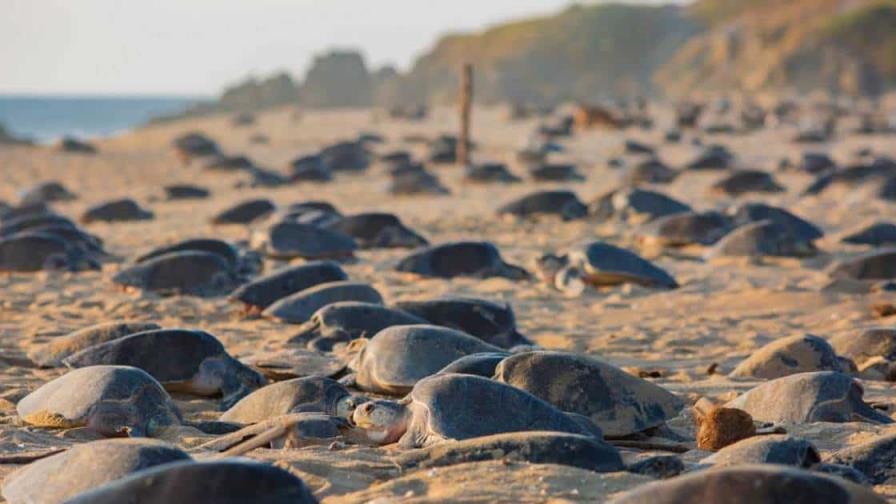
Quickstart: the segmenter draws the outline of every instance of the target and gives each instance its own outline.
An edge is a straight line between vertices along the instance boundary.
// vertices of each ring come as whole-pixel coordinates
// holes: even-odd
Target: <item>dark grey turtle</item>
[[[577,182],[585,180],[585,176],[580,173],[576,165],[572,164],[541,163],[528,169],[529,174],[532,179],[537,182]]]
[[[712,185],[711,190],[717,193],[732,196],[738,196],[749,193],[775,193],[787,191],[786,189],[775,181],[774,177],[769,173],[757,170],[740,170],[734,172]]]
[[[128,335],[161,328],[158,324],[150,322],[115,321],[92,325],[60,337],[55,338],[48,343],[30,348],[27,353],[28,357],[37,365],[43,367],[57,367],[63,365],[62,360],[67,357],[86,348],[99,344],[118,339]]]
[[[295,216],[306,212],[317,211],[328,213],[340,217],[342,216],[338,209],[332,204],[326,201],[318,201],[310,200],[289,205],[285,209],[287,216]]]
[[[314,261],[296,266],[289,266],[273,272],[241,286],[232,292],[228,298],[232,301],[243,303],[245,311],[249,313],[259,313],[278,300],[301,291],[321,284],[348,280],[348,276],[337,263],[330,261]]]
[[[86,223],[99,222],[97,221],[108,222],[133,221],[150,220],[154,217],[153,213],[141,207],[135,200],[129,198],[106,202],[90,208],[81,216],[81,222]]]
[[[43,202],[34,202],[36,203],[22,204],[7,208],[0,212],[0,225],[4,225],[8,222],[26,216],[51,215],[55,215],[54,213],[47,203]]]
[[[851,467],[861,472],[874,484],[885,484],[891,482],[896,475],[896,465],[894,461],[896,457],[896,434],[886,434],[861,444],[847,447],[833,453],[826,458],[826,462],[844,465]]]
[[[251,392],[265,384],[265,378],[229,355],[220,341],[212,335],[203,331],[178,329],[158,329],[130,335],[90,347],[63,359],[65,365],[74,368],[103,365],[130,366],[144,370],[164,386],[166,390],[206,396],[222,395],[222,408],[226,409]]]
[[[189,455],[177,447],[160,441],[148,439],[109,439],[73,445],[65,451],[34,462],[10,474],[3,482],[2,495],[9,504],[41,503],[46,504],[61,504],[78,494],[145,469],[163,464],[191,459]]]
[[[425,167],[422,163],[412,162],[406,163],[394,163],[389,166],[387,172],[389,176],[394,178],[408,176],[418,176],[422,178],[426,178],[427,172]]]
[[[273,212],[276,208],[274,204],[269,200],[265,199],[258,199],[245,201],[223,211],[212,218],[212,224],[248,224],[254,221],[262,218]]]
[[[290,162],[290,173],[289,177],[291,182],[315,182],[317,183],[328,182],[333,179],[333,175],[329,168],[325,165],[320,155],[309,155],[300,157]]]
[[[608,363],[577,354],[549,351],[515,353],[501,362],[495,370],[495,379],[530,393],[563,411],[577,413],[590,419],[608,436],[625,436],[663,425],[666,420],[675,416],[684,406],[683,401],[673,394],[658,386],[629,374]]]
[[[599,286],[616,285],[632,283],[648,287],[665,288],[673,289],[678,287],[676,280],[664,270],[630,251],[599,241],[595,241],[574,249],[563,255],[547,254],[536,260],[536,267],[541,278],[546,282],[559,290],[571,295],[581,294],[586,285]]]
[[[896,246],[896,224],[885,222],[878,222],[871,225],[867,226],[844,237],[841,241],[845,243],[868,245],[876,247],[885,246]]]
[[[599,431],[587,430],[575,420],[558,409],[528,393],[505,384],[477,376],[457,374],[440,374],[420,380],[402,401],[375,400],[361,404],[353,412],[352,421],[373,443],[386,444],[397,442],[401,448],[421,448],[447,441],[459,441],[496,434],[530,431],[549,431],[578,434],[600,438]]]
[[[656,455],[643,458],[628,465],[625,470],[630,473],[643,475],[657,479],[667,479],[678,475],[685,471],[686,468],[682,459],[674,455]]]
[[[113,278],[113,282],[125,288],[131,288],[164,294],[175,294],[213,297],[229,293],[237,284],[238,280],[235,271],[220,255],[207,252],[191,251],[182,251],[165,254],[131,266],[117,273]]]
[[[181,421],[180,414],[165,390],[155,379],[143,370],[126,366],[93,366],[73,370],[43,385],[19,401],[16,407],[18,415],[23,422],[32,425],[51,428],[65,428],[86,427],[106,437],[118,437],[124,434],[134,437],[159,437],[167,428],[179,425]]]
[[[346,343],[362,337],[371,337],[387,327],[402,325],[427,324],[426,320],[405,311],[388,308],[379,304],[349,301],[328,304],[315,312],[309,321],[303,324],[289,341],[291,343],[304,345],[311,349],[331,352],[335,345]]]
[[[504,163],[485,163],[469,165],[465,168],[464,180],[471,183],[497,183],[512,184],[521,182],[522,179],[510,172]]]
[[[465,333],[444,327],[429,325],[406,325],[387,327],[368,340],[358,340],[361,344],[357,355],[349,365],[355,373],[354,383],[360,390],[386,394],[400,395],[409,392],[419,380],[438,372],[447,365],[464,356],[484,352],[500,352],[500,348],[493,346]]]
[[[5,219],[0,226],[0,237],[4,237],[49,226],[62,227],[77,228],[74,222],[66,217],[49,212],[51,213],[47,213],[25,214],[14,218]]]
[[[166,464],[135,473],[74,497],[66,504],[119,504],[127,502],[138,502],[142,504],[155,504],[179,502],[187,502],[195,504],[235,504],[252,502],[258,504],[317,504],[317,500],[302,480],[285,470],[272,465],[241,459],[197,462],[188,461]]]
[[[371,286],[365,283],[346,281],[339,281],[320,284],[303,290],[279,300],[272,304],[262,312],[262,316],[292,324],[300,324],[310,320],[316,311],[332,303],[343,301],[353,301],[378,304],[383,304],[383,299],[381,294]]]
[[[65,153],[84,154],[96,154],[98,151],[96,147],[88,142],[67,136],[57,141],[54,146],[55,150]]]
[[[38,203],[47,203],[69,201],[77,199],[77,195],[69,191],[62,183],[55,181],[46,181],[38,184],[19,193],[21,205],[28,205]]]
[[[513,280],[524,280],[529,278],[528,272],[521,268],[504,262],[497,247],[489,242],[460,241],[440,244],[424,248],[411,254],[400,260],[395,269],[401,272],[413,273],[424,277],[451,278],[461,276],[468,276],[484,278],[491,277],[503,277]]]
[[[177,137],[172,142],[173,147],[178,156],[183,162],[187,162],[197,157],[214,156],[219,154],[220,150],[216,142],[204,134],[199,132],[190,132]]]
[[[551,215],[560,217],[564,220],[578,219],[586,216],[588,212],[587,206],[571,191],[557,190],[553,191],[537,191],[524,196],[502,206],[496,211],[500,215],[510,215],[523,218],[534,217],[544,215]]]
[[[767,379],[772,379],[798,373],[814,371],[846,371],[841,364],[834,349],[827,341],[816,336],[807,334],[778,339],[766,345],[754,352],[751,356],[744,360],[729,374],[733,377],[747,377]]]
[[[741,409],[760,422],[786,423],[827,422],[846,422],[861,421],[886,424],[894,423],[890,417],[874,409],[863,401],[863,390],[860,384],[848,375],[838,372],[823,371],[793,374],[760,384],[727,403],[726,407]]]
[[[693,211],[689,206],[670,197],[658,192],[635,188],[635,189],[620,190],[612,191],[600,197],[589,205],[589,210],[591,214],[600,219],[618,218],[625,221],[643,222],[674,214]]]
[[[390,185],[387,190],[389,193],[397,195],[415,195],[420,194],[443,195],[447,195],[451,193],[449,189],[443,185],[437,176],[425,170],[416,170],[401,173],[392,176]]]
[[[222,414],[221,421],[243,424],[251,424],[289,413],[308,412],[322,413],[333,416],[348,418],[360,399],[354,396],[339,382],[326,377],[310,376],[278,382],[262,387],[243,398]]]
[[[624,151],[628,154],[641,154],[648,155],[652,156],[656,154],[655,148],[651,146],[635,140],[627,139],[624,144]]]
[[[709,147],[701,153],[694,159],[686,164],[686,169],[691,170],[723,170],[731,168],[734,162],[734,155],[725,147],[715,145]]]
[[[733,223],[727,216],[714,211],[706,212],[686,212],[662,217],[646,225],[640,236],[641,240],[645,243],[671,247],[676,247],[696,244],[705,246],[714,244],[733,229]]]
[[[701,460],[701,464],[711,464],[715,467],[723,467],[746,464],[778,464],[803,468],[810,468],[821,461],[820,454],[814,445],[807,440],[786,435],[765,435],[747,438],[725,447],[714,454]]]
[[[406,452],[397,457],[396,463],[406,470],[420,470],[481,461],[498,460],[536,464],[553,464],[579,468],[600,473],[622,471],[624,467],[621,456],[616,448],[594,437],[568,433],[531,431],[529,432],[514,432],[478,437],[461,441],[439,444],[423,449]]]
[[[234,246],[226,241],[209,238],[199,238],[197,239],[189,239],[172,244],[156,248],[138,257],[134,262],[137,263],[143,263],[163,255],[175,252],[190,251],[205,252],[218,255],[228,263],[234,270],[239,269],[240,257],[239,250]]]
[[[508,349],[521,345],[532,345],[531,341],[517,331],[515,314],[509,303],[498,303],[478,298],[459,296],[446,296],[430,300],[397,302],[395,306],[404,311],[421,318],[434,325],[452,328],[476,337],[492,345]]]
[[[257,231],[252,237],[252,246],[269,257],[277,259],[291,259],[299,257],[307,259],[348,259],[354,257],[354,252],[358,247],[354,239],[347,235],[335,230],[322,228],[318,226],[293,222],[279,222],[264,230]]]
[[[370,162],[370,156],[367,151],[363,142],[349,141],[335,143],[323,148],[319,153],[325,165],[330,170],[334,172],[358,172],[366,170],[369,166]]]
[[[98,237],[79,228],[71,227],[67,225],[58,225],[50,224],[48,225],[34,227],[25,232],[25,234],[32,234],[34,233],[56,237],[66,242],[68,245],[77,249],[85,255],[100,257],[105,257],[109,255],[103,248],[103,241]]]
[[[732,231],[720,240],[708,253],[708,257],[735,256],[766,256],[789,257],[803,257],[815,254],[817,249],[811,240],[802,239],[789,228],[771,221],[761,221],[741,226]]]
[[[746,504],[765,503],[812,504],[822,502],[833,504],[884,504],[885,500],[878,496],[871,490],[838,478],[806,470],[771,464],[749,464],[709,471],[701,471],[690,473],[670,479],[642,485],[611,500],[609,504],[691,504],[714,503]]]
[[[175,184],[165,186],[163,189],[167,200],[182,200],[207,199],[212,194],[209,190],[203,187],[189,184]]]
[[[0,272],[34,272],[46,270],[80,271],[92,269],[96,270],[100,269],[98,264],[76,246],[71,245],[65,240],[51,234],[30,231],[16,234],[0,239]]]
[[[748,203],[737,207],[732,218],[737,226],[764,221],[771,221],[787,228],[800,239],[810,242],[821,238],[825,235],[818,227],[785,209],[760,203]]]
[[[870,163],[864,163],[829,172],[821,175],[804,191],[803,195],[818,195],[833,186],[840,186],[853,187],[863,183],[872,182],[882,182],[896,175],[896,165],[890,160],[879,158]]]
[[[437,374],[468,374],[490,378],[494,376],[497,365],[503,360],[511,354],[508,352],[483,352],[468,355],[461,357],[439,370]]]
[[[344,234],[354,239],[361,248],[414,248],[429,245],[427,240],[409,228],[394,214],[378,212],[370,212],[353,215],[345,216],[326,226],[327,228]]]
[[[203,168],[210,171],[223,171],[227,172],[248,170],[253,169],[255,165],[248,157],[240,155],[230,156],[218,154],[213,156],[204,163]]]
[[[801,156],[799,164],[799,170],[806,173],[814,174],[818,174],[831,171],[836,169],[837,165],[829,155],[823,153],[813,152],[804,152]]]
[[[887,248],[885,249],[878,249],[851,259],[838,262],[828,270],[828,274],[834,279],[869,280],[888,280],[896,278],[896,248]]]
[[[896,201],[896,175],[887,178],[879,183],[875,192],[875,196],[885,201],[892,202]]]
[[[896,362],[896,328],[872,328],[857,334],[849,332],[840,334],[830,339],[830,344],[838,354],[852,360],[860,370],[864,370],[871,365],[881,361],[887,368],[892,363]]]
[[[657,159],[653,158],[640,162],[627,171],[624,177],[625,183],[630,185],[649,184],[668,184],[674,181],[678,177],[679,173]]]

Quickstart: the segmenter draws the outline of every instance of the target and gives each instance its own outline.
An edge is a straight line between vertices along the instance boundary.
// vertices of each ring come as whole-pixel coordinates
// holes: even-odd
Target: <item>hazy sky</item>
[[[503,20],[556,11],[573,2],[563,0],[0,0],[0,93],[24,93],[215,94],[224,86],[250,74],[263,75],[281,69],[301,75],[315,54],[327,48],[361,48],[372,66],[390,62],[406,67],[416,55],[430,47],[442,32],[480,29]]]

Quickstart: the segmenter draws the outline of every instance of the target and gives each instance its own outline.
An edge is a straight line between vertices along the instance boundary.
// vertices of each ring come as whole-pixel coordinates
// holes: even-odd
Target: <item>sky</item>
[[[390,63],[406,69],[417,55],[431,47],[441,33],[476,30],[507,20],[554,12],[573,3],[568,0],[0,0],[0,93],[55,94],[167,94],[205,96],[215,95],[226,85],[251,75],[263,76],[282,70],[301,77],[316,53],[335,48],[361,48],[371,68]],[[635,3],[656,3],[652,0],[631,0]]]

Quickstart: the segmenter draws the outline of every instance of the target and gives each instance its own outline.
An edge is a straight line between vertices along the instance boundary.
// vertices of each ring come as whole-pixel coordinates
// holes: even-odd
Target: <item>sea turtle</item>
[[[170,427],[181,425],[181,416],[173,402],[160,383],[142,369],[126,366],[93,366],[73,370],[43,385],[20,400],[15,408],[22,422],[40,427],[59,428],[86,427],[104,436],[117,437],[124,435],[135,437],[157,437]]]
[[[889,433],[879,436],[860,444],[845,447],[829,455],[825,460],[827,462],[849,466],[861,472],[874,484],[885,484],[891,482],[896,475],[893,461],[896,456],[896,434]]]
[[[685,504],[716,503],[744,504],[765,503],[813,504],[821,502],[833,504],[883,504],[887,502],[871,490],[842,479],[807,470],[772,464],[747,464],[717,470],[693,472],[670,479],[642,485],[611,500],[609,504],[638,504],[648,502],[652,504]]]
[[[511,354],[508,352],[482,352],[468,355],[459,358],[442,368],[437,374],[446,374],[450,373],[459,374],[468,374],[490,378],[494,376],[497,365]]]
[[[834,279],[869,280],[887,280],[896,278],[896,248],[886,248],[884,249],[877,249],[857,257],[836,263],[828,270],[828,274]]]
[[[615,217],[625,221],[645,222],[669,215],[692,211],[689,206],[662,193],[638,188],[611,191],[601,196],[589,205],[589,212],[596,217],[603,220]]]
[[[651,146],[641,142],[635,140],[627,139],[624,143],[624,150],[626,154],[640,154],[652,156],[656,154],[655,148]]]
[[[784,435],[766,435],[747,438],[725,447],[714,454],[701,460],[701,464],[710,464],[717,468],[745,464],[779,464],[803,468],[810,468],[821,461],[820,453],[811,442],[805,439]]]
[[[458,441],[502,433],[532,431],[550,431],[580,434],[601,438],[597,428],[588,429],[575,419],[544,401],[528,393],[505,384],[474,375],[452,374],[440,374],[421,379],[402,401],[374,400],[359,405],[353,412],[352,421],[373,443],[388,444],[398,442],[401,448],[422,448],[445,441]]]
[[[589,418],[608,436],[625,436],[663,425],[666,420],[675,416],[684,406],[683,401],[670,392],[643,379],[633,376],[606,362],[573,353],[548,351],[514,353],[502,361],[495,370],[495,379],[530,393],[563,411],[581,414]]]
[[[766,256],[789,257],[803,257],[815,254],[817,249],[811,240],[805,240],[793,232],[790,228],[768,220],[764,220],[736,228],[716,243],[707,255],[711,257],[732,256]]]
[[[345,272],[337,263],[330,261],[312,261],[296,266],[287,266],[243,285],[232,292],[229,297],[230,301],[243,303],[245,313],[259,313],[278,300],[301,291],[324,283],[344,281],[348,280],[348,276]]]
[[[289,413],[313,412],[346,418],[350,416],[355,406],[364,399],[352,395],[345,387],[338,382],[329,378],[317,376],[309,376],[279,382],[264,386],[244,397],[221,415],[221,421],[243,424],[251,424]]]
[[[875,192],[875,196],[883,200],[891,202],[896,201],[896,174],[883,180],[879,183]]]
[[[20,204],[27,205],[38,203],[45,203],[69,201],[77,199],[77,195],[68,190],[63,184],[57,181],[45,181],[20,192]]]
[[[21,204],[13,206],[9,206],[0,212],[0,225],[5,224],[9,221],[22,217],[27,216],[55,214],[48,204],[44,202],[33,202],[35,203]]]
[[[838,167],[835,161],[827,154],[816,152],[803,152],[800,158],[798,169],[803,172],[811,174],[818,174],[833,171]]]
[[[247,187],[254,188],[272,188],[284,186],[290,182],[290,178],[277,171],[260,167],[254,166],[245,171],[249,175],[248,179],[242,179],[233,186],[239,188]]]
[[[712,185],[711,190],[717,193],[732,196],[739,196],[748,193],[760,192],[763,193],[775,193],[787,191],[784,187],[777,183],[769,173],[757,170],[739,170],[734,172]]]
[[[309,321],[304,323],[290,339],[290,343],[304,345],[311,349],[326,351],[331,351],[335,345],[349,342],[362,337],[371,337],[387,327],[402,325],[427,324],[426,320],[400,309],[390,309],[380,304],[351,301],[346,301],[328,304],[314,312]]]
[[[510,215],[522,218],[534,217],[544,215],[551,215],[560,217],[564,220],[572,220],[581,218],[586,216],[588,212],[587,206],[571,191],[557,190],[549,190],[547,191],[536,191],[501,206],[496,212],[500,215]]]
[[[572,164],[540,163],[534,166],[528,168],[528,172],[531,178],[537,182],[570,182],[585,181],[585,176],[580,173],[576,165]]]
[[[29,234],[35,233],[52,236],[65,241],[68,245],[77,249],[85,255],[100,257],[106,257],[109,255],[103,248],[103,241],[98,237],[79,228],[62,225],[49,224],[31,228],[24,233]]]
[[[314,225],[291,222],[279,222],[263,230],[257,231],[252,237],[252,246],[272,258],[285,260],[299,257],[312,260],[319,259],[351,259],[358,246],[352,237],[335,230],[325,229]]]
[[[466,166],[464,174],[464,180],[471,183],[503,183],[507,184],[520,183],[522,179],[510,172],[505,163],[485,163],[481,164],[473,164]]]
[[[406,471],[428,469],[453,465],[492,460],[503,460],[509,462],[521,462],[533,464],[553,464],[579,468],[600,473],[623,471],[624,465],[618,450],[611,445],[593,437],[569,433],[537,431],[496,434],[448,443],[437,444],[423,449],[409,451],[396,456],[396,463]]]
[[[215,156],[220,154],[220,150],[216,142],[204,134],[199,132],[189,132],[174,139],[172,143],[174,150],[183,163],[187,163],[195,157]]]
[[[865,245],[870,245],[875,247],[886,246],[896,246],[896,224],[885,222],[877,222],[867,226],[844,237],[841,241],[847,243]]]
[[[145,469],[163,464],[191,459],[189,455],[177,447],[157,440],[136,438],[132,439],[108,439],[73,445],[65,451],[34,462],[10,474],[3,482],[2,495],[9,504],[41,503],[46,504],[60,504],[80,493]]]
[[[99,344],[118,339],[128,335],[151,330],[156,330],[161,328],[158,324],[151,322],[127,321],[116,321],[97,324],[80,329],[63,336],[55,338],[48,343],[30,348],[27,353],[28,357],[40,367],[57,367],[63,365],[62,360],[67,357],[86,348]]]
[[[783,208],[768,205],[761,203],[748,203],[735,208],[732,217],[737,226],[768,220],[787,228],[793,233],[805,241],[813,241],[821,238],[825,235],[822,230],[810,222],[794,214]]]
[[[106,222],[151,220],[154,216],[153,213],[141,207],[137,202],[129,198],[106,202],[89,208],[81,217],[81,222],[85,223],[89,223],[101,221]]]
[[[428,321],[428,323],[458,330],[476,337],[492,345],[508,349],[521,345],[532,345],[531,341],[517,331],[516,317],[510,304],[493,302],[485,299],[461,296],[444,296],[435,299],[416,301],[404,301],[394,304],[397,308]]]
[[[626,472],[650,477],[656,479],[667,479],[678,475],[685,471],[686,468],[684,463],[680,457],[673,455],[653,455],[640,458],[632,462],[625,468]]]
[[[393,175],[387,191],[392,194],[399,195],[412,195],[421,194],[444,195],[450,194],[451,191],[443,185],[437,176],[425,170],[415,170]]]
[[[239,155],[230,156],[221,154],[217,154],[209,158],[203,165],[203,169],[211,171],[225,171],[229,172],[238,171],[249,170],[256,167],[252,160],[245,156]]]
[[[0,239],[0,272],[33,272],[45,270],[82,271],[100,269],[99,265],[79,248],[70,244],[65,240],[51,234],[30,231],[16,234]]]
[[[12,218],[6,219],[0,225],[0,237],[11,236],[11,235],[47,226],[77,228],[76,224],[66,217],[51,212],[45,213],[27,214]]]
[[[131,266],[118,272],[113,278],[113,282],[125,288],[139,289],[162,294],[176,294],[212,297],[228,293],[237,285],[238,281],[236,273],[227,261],[217,254],[197,251],[182,251],[168,253]]]
[[[786,376],[763,383],[751,389],[729,402],[726,406],[743,410],[750,414],[754,419],[763,422],[784,423],[829,422],[846,422],[861,421],[886,424],[894,423],[890,417],[874,409],[862,400],[863,390],[860,384],[847,374],[831,371],[800,373]]]
[[[175,184],[163,186],[163,189],[167,200],[181,200],[204,199],[208,198],[211,194],[209,190],[203,187],[189,184]]]
[[[731,220],[723,214],[713,211],[705,212],[686,212],[662,217],[644,226],[639,237],[643,243],[672,247],[677,247],[695,244],[707,246],[715,243],[732,230],[734,226]]]
[[[520,267],[504,262],[497,247],[490,242],[478,241],[459,241],[444,243],[424,248],[413,253],[400,260],[395,269],[401,272],[413,273],[424,277],[451,278],[461,276],[468,276],[484,278],[491,277],[503,277],[513,280],[524,280],[529,278],[528,272]]]
[[[891,375],[891,365],[896,362],[896,328],[872,328],[857,334],[850,332],[840,334],[829,339],[830,344],[838,354],[853,361],[856,365],[859,371],[865,372],[871,367],[883,367],[883,378],[889,379]]]
[[[163,255],[175,252],[190,251],[205,252],[215,254],[219,256],[223,259],[235,270],[239,269],[240,255],[238,249],[228,242],[222,240],[210,238],[196,238],[181,241],[176,243],[155,248],[147,252],[135,259],[135,263],[143,263]]]
[[[252,391],[264,385],[264,377],[229,355],[220,340],[205,331],[178,329],[159,329],[137,333],[86,348],[63,359],[65,365],[74,368],[102,365],[132,366],[146,371],[169,391],[189,393],[203,396],[222,395],[222,408],[227,408]]]
[[[266,216],[274,211],[276,207],[269,199],[255,199],[242,202],[223,211],[214,216],[211,221],[214,224],[247,224]]]
[[[379,212],[370,212],[341,217],[325,227],[330,230],[337,231],[354,239],[361,248],[412,248],[429,245],[427,240],[409,228],[394,214]]]
[[[729,374],[733,377],[746,377],[772,379],[793,374],[812,371],[846,371],[841,364],[835,351],[827,341],[814,335],[807,334],[783,338],[773,341],[754,352],[751,356],[744,360]]]
[[[310,320],[316,311],[332,303],[343,301],[353,301],[378,304],[383,304],[382,294],[366,283],[345,281],[318,284],[280,299],[269,306],[261,313],[264,317],[292,324],[300,324]]]
[[[652,158],[640,162],[627,171],[624,177],[625,183],[630,185],[649,184],[668,184],[674,181],[680,174],[658,159]]]
[[[489,352],[501,352],[500,348],[488,344],[474,337],[459,331],[443,327],[423,324],[386,327],[368,340],[360,340],[357,346],[358,352],[349,366],[355,373],[354,384],[361,390],[385,394],[400,395],[409,392],[419,380],[434,374],[460,357],[476,353]]]
[[[333,179],[333,175],[329,168],[325,165],[321,156],[314,154],[300,157],[290,162],[290,170],[289,179],[293,182],[315,182],[317,183],[328,182]]]
[[[152,503],[187,502],[195,504],[234,504],[250,502],[258,504],[317,504],[317,500],[303,481],[286,470],[272,465],[243,459],[198,462],[186,461],[166,464],[135,473],[74,497],[66,504],[118,504],[128,502]]]
[[[86,154],[96,154],[98,151],[95,146],[85,141],[73,137],[65,136],[58,140],[54,145],[55,150],[65,153]]]
[[[325,147],[319,152],[324,164],[330,170],[334,172],[357,172],[366,170],[369,166],[370,162],[370,156],[365,148],[364,143],[355,141],[342,141]]]
[[[545,254],[536,260],[536,267],[542,280],[562,291],[572,295],[580,294],[587,285],[602,286],[632,283],[649,287],[674,289],[678,287],[676,280],[665,271],[630,251],[601,241],[594,241],[573,249],[563,255]]]
[[[691,161],[686,164],[686,170],[725,170],[731,168],[734,162],[734,155],[726,148],[722,146],[714,145],[708,147]]]

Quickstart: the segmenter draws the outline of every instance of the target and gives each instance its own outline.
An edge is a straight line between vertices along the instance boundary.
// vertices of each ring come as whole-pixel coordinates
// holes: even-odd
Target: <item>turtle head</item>
[[[346,395],[339,399],[336,404],[335,411],[337,417],[346,419],[351,418],[357,407],[369,401],[368,397],[353,395]]]
[[[146,437],[146,431],[135,409],[131,404],[120,402],[100,402],[93,406],[87,415],[86,427],[105,437]]]
[[[409,412],[405,405],[394,401],[382,400],[373,400],[364,403],[355,408],[352,414],[352,421],[360,429],[364,431],[368,440],[374,443],[384,445],[396,442],[402,437],[407,429],[409,420]]]

